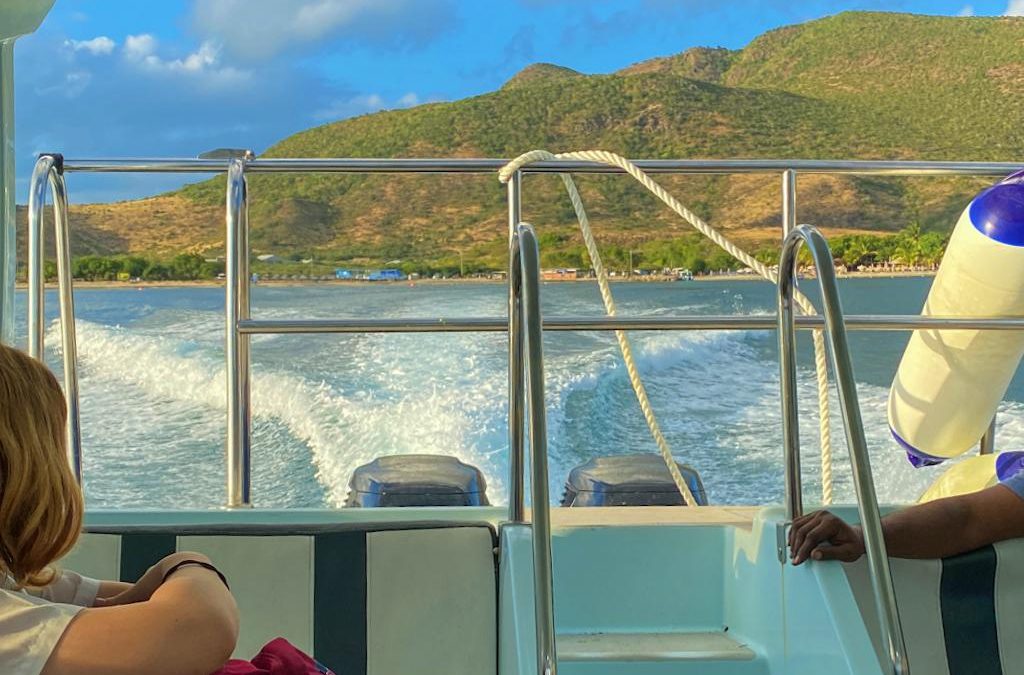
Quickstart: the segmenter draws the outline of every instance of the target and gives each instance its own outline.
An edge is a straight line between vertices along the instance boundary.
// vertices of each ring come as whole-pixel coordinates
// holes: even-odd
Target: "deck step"
[[[749,661],[755,659],[755,653],[748,647],[734,640],[723,632],[616,633],[563,634],[557,635],[557,653],[559,662],[666,662],[689,661]]]

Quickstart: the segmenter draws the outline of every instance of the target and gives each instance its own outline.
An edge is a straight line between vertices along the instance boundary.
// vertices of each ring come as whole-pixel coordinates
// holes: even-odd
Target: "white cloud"
[[[962,17],[971,17],[975,15],[975,11],[973,5],[967,4],[969,5],[964,5],[958,13],[957,16]]]
[[[157,43],[156,38],[150,34],[142,34],[138,35],[130,35],[126,37],[123,49],[125,56],[130,60],[140,60],[144,59],[155,52]]]
[[[106,55],[112,53],[116,45],[115,41],[108,37],[104,36],[98,36],[89,40],[66,40],[64,44],[75,51],[85,51],[95,55]]]
[[[388,109],[392,110],[412,107],[425,103],[433,102],[439,100],[435,98],[421,99],[416,92],[409,92],[399,98],[389,100],[378,93],[363,94],[346,98],[337,99],[312,114],[313,119],[324,121],[332,121]]]
[[[198,31],[222,44],[232,53],[247,59],[264,59],[293,46],[315,43],[328,37],[342,35],[349,42],[371,42],[400,43],[422,41],[447,28],[452,19],[451,0],[288,0],[194,0],[192,22]]]
[[[34,94],[41,96],[45,96],[60,95],[70,99],[78,97],[87,89],[93,78],[90,72],[83,70],[68,71],[59,82],[55,84],[51,83],[34,87]]]
[[[219,57],[219,49],[213,42],[207,41],[202,43],[197,50],[181,58],[170,59],[161,57],[158,53],[159,43],[152,34],[127,35],[123,48],[123,55],[128,62],[154,73],[180,73],[201,76],[207,84],[218,86],[228,85],[248,79],[250,73],[233,67],[221,65]]]
[[[327,106],[314,112],[313,118],[319,120],[335,120],[378,111],[386,107],[384,98],[380,94],[372,93],[334,101]]]
[[[412,107],[418,105],[420,102],[419,96],[413,92],[409,92],[403,96],[398,100],[398,104],[403,107]]]
[[[1004,10],[1004,15],[1009,16],[1024,16],[1024,0],[1010,0],[1005,11]]]

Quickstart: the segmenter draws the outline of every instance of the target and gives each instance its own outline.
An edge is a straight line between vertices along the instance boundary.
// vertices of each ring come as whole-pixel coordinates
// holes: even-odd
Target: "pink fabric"
[[[333,673],[296,648],[283,638],[276,638],[263,647],[260,652],[251,662],[240,660],[231,660],[213,675],[333,675]]]

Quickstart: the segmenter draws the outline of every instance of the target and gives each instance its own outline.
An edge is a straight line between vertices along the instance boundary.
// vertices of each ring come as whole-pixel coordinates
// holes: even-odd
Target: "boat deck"
[[[703,506],[684,508],[673,506],[654,506],[652,507],[606,507],[558,508],[552,509],[550,514],[552,526],[558,528],[613,526],[664,525],[726,525],[750,529],[757,514],[764,507],[742,506]]]

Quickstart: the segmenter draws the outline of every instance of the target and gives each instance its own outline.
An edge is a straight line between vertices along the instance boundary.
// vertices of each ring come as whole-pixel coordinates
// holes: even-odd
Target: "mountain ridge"
[[[535,64],[520,71],[498,90],[460,100],[371,114],[314,127],[276,142],[262,156],[436,157],[513,156],[537,147],[555,151],[600,147],[632,157],[931,159],[1014,161],[1024,150],[1024,18],[933,17],[891,13],[846,13],[769,31],[739,50],[699,47],[637,63],[610,74],[588,75],[555,64]],[[250,177],[252,240],[255,252],[310,255],[340,260],[432,260],[451,257],[458,251],[483,265],[502,266],[507,231],[503,191],[494,176],[383,176],[260,174]],[[890,179],[841,175],[801,175],[798,195],[800,220],[824,226],[827,233],[894,231],[918,222],[926,230],[948,230],[968,199],[988,181],[972,179]],[[223,247],[223,178],[215,178],[145,200],[72,208],[75,253],[143,252],[214,251]],[[715,226],[754,248],[778,240],[779,176],[657,177],[682,201]],[[602,246],[621,247],[691,236],[679,220],[624,177],[583,176],[579,182]],[[548,261],[585,262],[572,215],[556,176],[530,176],[524,188],[524,215],[541,229]]]

